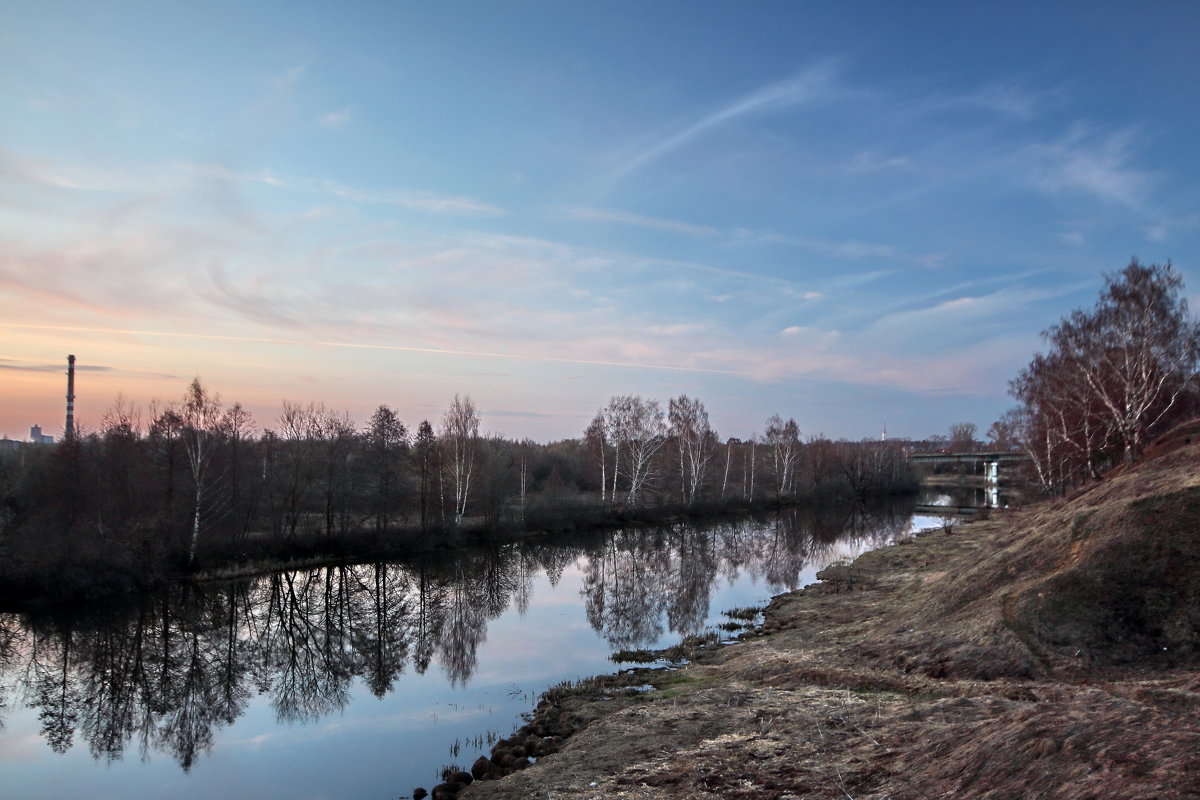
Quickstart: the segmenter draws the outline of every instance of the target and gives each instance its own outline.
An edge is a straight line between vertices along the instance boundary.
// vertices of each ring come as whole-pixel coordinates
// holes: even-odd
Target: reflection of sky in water
[[[251,700],[232,725],[214,730],[212,751],[200,754],[186,776],[171,756],[153,750],[140,759],[136,741],[129,742],[123,757],[108,765],[92,759],[80,730],[66,754],[54,754],[39,734],[39,716],[9,689],[0,741],[0,782],[5,797],[176,798],[248,797],[269,798],[396,798],[419,786],[432,787],[440,765],[456,763],[467,767],[491,745],[477,737],[509,734],[542,691],[559,682],[617,669],[608,657],[613,648],[589,623],[583,607],[589,563],[582,555],[564,568],[553,587],[541,568],[532,575],[529,602],[522,615],[511,598],[506,612],[487,622],[486,633],[476,652],[476,666],[465,685],[450,686],[449,672],[436,655],[424,675],[415,673],[410,659],[384,698],[375,698],[359,678],[350,683],[348,706],[309,723],[279,723],[269,695],[258,695],[251,684]],[[880,527],[857,527],[853,539],[809,546],[809,560],[800,560],[783,585],[772,585],[759,568],[743,562],[736,570],[721,562],[709,587],[705,628],[723,621],[723,610],[764,604],[773,593],[812,582],[823,564],[853,555],[914,529],[941,525],[941,519],[903,517]],[[680,640],[663,618],[658,641],[638,643],[642,647],[663,647]],[[456,741],[460,747],[456,758],[450,751]]]

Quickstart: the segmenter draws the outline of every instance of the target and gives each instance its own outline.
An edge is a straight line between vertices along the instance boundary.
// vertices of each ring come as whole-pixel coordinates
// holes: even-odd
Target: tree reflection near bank
[[[169,754],[185,771],[212,748],[220,730],[241,718],[256,695],[266,697],[279,723],[312,723],[347,707],[356,678],[377,698],[396,690],[399,677],[409,670],[422,675],[436,661],[451,687],[465,686],[475,673],[489,623],[511,607],[523,616],[530,607],[539,574],[556,586],[568,568],[579,570],[585,619],[612,650],[652,646],[668,634],[680,637],[701,633],[713,617],[712,598],[722,584],[749,577],[773,593],[794,588],[803,570],[889,540],[908,531],[909,511],[859,508],[818,514],[791,509],[769,519],[742,518],[709,526],[686,525],[591,534],[569,541],[532,541],[460,552],[432,562],[343,565],[283,572],[237,582],[176,585],[121,612],[67,616],[0,615],[0,721],[19,703],[37,710],[43,739],[54,751],[65,752],[81,740],[96,760],[117,761],[135,746],[143,760],[157,753]]]

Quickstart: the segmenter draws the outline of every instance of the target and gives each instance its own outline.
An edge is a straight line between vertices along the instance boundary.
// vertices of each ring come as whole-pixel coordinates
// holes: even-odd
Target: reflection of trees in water
[[[16,614],[0,614],[0,732],[4,727],[4,718],[9,710],[12,702],[11,698],[13,690],[12,682],[5,677],[16,671],[20,656],[18,646],[23,637],[23,628]]]
[[[353,637],[352,648],[363,655],[364,682],[376,697],[382,697],[390,692],[397,676],[404,671],[409,646],[414,630],[411,624],[409,574],[394,565],[378,564],[368,567],[371,586],[368,595],[369,607],[362,610],[362,623]]]
[[[797,588],[798,577],[807,566],[828,564],[840,556],[878,546],[907,532],[912,509],[871,508],[856,502],[845,507],[816,509],[785,509],[768,521],[742,519],[707,527],[681,525],[653,536],[623,531],[607,539],[603,547],[589,549],[582,592],[589,622],[614,648],[648,647],[661,637],[665,628],[682,637],[698,633],[709,616],[712,587],[720,575],[731,583],[747,572],[754,581],[763,581],[771,593]]]
[[[588,622],[616,648],[629,647],[658,638],[662,631],[660,622],[665,574],[669,565],[669,550],[663,546],[661,540],[654,540],[639,532],[621,530],[608,537],[601,549],[589,551],[582,590]]]
[[[37,636],[34,640],[30,668],[34,696],[43,736],[53,751],[62,753],[69,749],[73,739],[82,704],[80,687],[69,679],[72,654],[72,637],[67,629],[56,635]]]
[[[717,538],[709,531],[684,528],[675,529],[672,539],[676,551],[671,563],[672,571],[668,578],[669,584],[666,588],[667,603],[667,622],[670,630],[685,636],[699,633],[708,615],[711,589],[716,576],[719,560],[715,545]]]
[[[452,686],[465,685],[473,673],[477,663],[477,649],[486,637],[486,627],[485,598],[481,596],[478,585],[468,579],[460,567],[455,580],[449,581],[445,593],[445,610],[440,649],[441,661]]]
[[[793,587],[803,568],[835,558],[842,549],[860,550],[906,532],[910,519],[904,512],[853,506],[815,514],[790,510],[766,522],[742,519],[705,527],[679,525],[653,532],[624,530],[553,543],[539,542],[460,552],[439,563],[347,565],[283,573],[227,584],[179,585],[106,618],[36,619],[0,616],[0,712],[19,700],[37,709],[47,744],[62,753],[79,737],[96,759],[115,760],[134,742],[141,753],[167,752],[186,770],[214,744],[216,730],[237,720],[255,695],[267,695],[280,721],[311,721],[345,706],[355,677],[377,696],[386,695],[409,666],[420,675],[436,656],[452,685],[465,685],[475,672],[488,621],[514,605],[524,614],[532,598],[534,577],[540,570],[556,585],[570,564],[582,564],[582,593],[588,622],[614,647],[644,646],[659,639],[666,629],[681,636],[699,632],[708,618],[715,581],[747,575],[773,592]]]
[[[263,635],[258,641],[260,656],[270,667],[274,678],[271,685],[272,705],[281,721],[309,721],[345,707],[353,667],[347,663],[348,654],[341,645],[350,624],[343,609],[337,605],[343,596],[332,587],[346,576],[341,568],[299,573],[284,573],[271,576],[268,608]]]

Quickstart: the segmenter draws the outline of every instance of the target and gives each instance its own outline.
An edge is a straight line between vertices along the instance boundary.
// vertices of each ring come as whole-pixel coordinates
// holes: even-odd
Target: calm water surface
[[[550,543],[522,543],[419,563],[370,564],[281,573],[245,581],[177,587],[127,609],[88,609],[70,618],[39,619],[0,614],[0,795],[6,798],[356,798],[388,800],[437,783],[441,765],[469,765],[499,737],[509,734],[550,685],[616,669],[609,656],[620,649],[669,647],[685,636],[713,630],[731,608],[763,605],[773,595],[812,582],[820,567],[941,521],[913,516],[902,509],[858,510],[815,514],[791,511],[777,517],[647,531],[626,530]]]

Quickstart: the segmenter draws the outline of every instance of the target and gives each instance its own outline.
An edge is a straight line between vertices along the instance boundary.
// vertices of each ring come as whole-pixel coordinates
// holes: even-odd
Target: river
[[[510,733],[544,690],[557,683],[619,668],[609,657],[620,650],[671,646],[687,636],[731,628],[725,610],[765,605],[772,595],[810,583],[821,567],[942,521],[912,515],[910,506],[786,512],[766,517],[525,541],[455,553],[421,561],[324,567],[222,583],[180,584],[125,608],[88,608],[49,616],[0,614],[0,785],[6,798],[353,798],[389,800],[437,783],[441,765],[468,766],[498,738]]]

